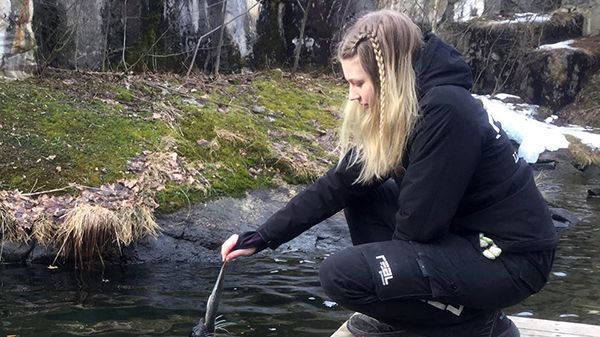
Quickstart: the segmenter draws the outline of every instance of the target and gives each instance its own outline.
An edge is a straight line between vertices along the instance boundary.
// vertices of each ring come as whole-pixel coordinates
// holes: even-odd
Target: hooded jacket
[[[433,241],[447,233],[476,237],[480,232],[491,238],[499,247],[508,252],[524,252],[556,248],[557,236],[547,207],[535,184],[531,170],[526,162],[518,158],[507,136],[500,126],[469,93],[472,83],[471,70],[457,51],[429,32],[424,37],[424,46],[413,63],[417,79],[420,115],[403,157],[404,174],[391,176],[400,187],[393,239],[427,242]],[[355,183],[360,171],[358,164],[348,167],[349,154],[342,162],[296,196],[284,207],[271,216],[257,231],[268,247],[274,249],[346,207],[350,201],[379,186],[386,179],[363,185]]]

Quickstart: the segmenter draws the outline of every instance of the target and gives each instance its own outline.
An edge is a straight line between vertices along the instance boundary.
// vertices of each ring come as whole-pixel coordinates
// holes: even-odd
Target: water
[[[2,266],[0,270],[0,321],[0,336],[11,334],[29,336],[186,336],[195,323],[204,313],[205,303],[218,273],[218,266],[185,265],[132,266],[123,271],[110,269],[103,274],[98,273],[49,270],[43,266],[21,267]],[[226,328],[235,336],[310,336],[331,334],[348,314],[325,297],[318,282],[318,266],[324,256],[308,259],[306,254],[298,252],[279,253],[276,260],[270,253],[238,261],[229,266],[225,281],[224,294],[219,311],[232,325]]]
[[[110,268],[103,273],[50,270],[42,266],[0,266],[0,337],[8,335],[31,336],[186,336],[198,318],[204,314],[205,304],[219,270],[219,265],[166,264],[130,266],[126,269]],[[229,266],[225,280],[224,295],[219,311],[231,325],[226,328],[235,336],[328,336],[351,314],[327,299],[320,287],[318,279],[318,267],[327,252],[267,252],[251,258],[242,259]],[[542,188],[546,198],[553,203],[572,210],[582,219],[582,223],[561,233],[561,241],[551,280],[544,290],[517,306],[506,309],[507,313],[539,318],[577,322],[600,325],[600,263],[597,258],[600,252],[600,200],[585,200],[586,187],[600,185],[598,181],[587,181],[575,175],[570,181],[555,181],[551,178],[543,178]]]

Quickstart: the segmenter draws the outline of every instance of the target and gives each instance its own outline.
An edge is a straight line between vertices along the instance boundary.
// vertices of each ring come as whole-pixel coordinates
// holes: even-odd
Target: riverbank
[[[218,77],[145,74],[139,75],[82,73],[57,71],[24,81],[0,82],[1,114],[0,150],[9,158],[0,164],[0,223],[2,227],[2,260],[13,262],[32,262],[53,265],[73,261],[79,265],[112,261],[144,262],[205,261],[218,258],[214,251],[229,234],[253,229],[303,187],[335,163],[335,134],[347,87],[336,78],[306,74],[293,75],[274,70]],[[574,141],[570,149],[543,154],[536,165],[545,171],[537,184],[544,184],[550,174],[552,181],[569,181],[579,175],[598,177],[598,152]],[[344,229],[343,219],[339,215],[330,226],[313,231],[289,247],[337,246]]]
[[[330,77],[314,77],[308,74],[294,75],[274,70],[269,72],[239,74],[215,78],[198,75],[188,77],[166,74],[135,75],[55,71],[25,81],[0,82],[1,115],[0,149],[6,159],[0,165],[0,211],[3,243],[19,244],[26,252],[32,246],[58,250],[67,259],[103,261],[103,256],[141,239],[158,235],[154,214],[167,214],[191,205],[226,196],[241,196],[247,191],[289,183],[301,184],[310,182],[335,162],[334,141],[339,118],[338,112],[344,101],[346,88]]]

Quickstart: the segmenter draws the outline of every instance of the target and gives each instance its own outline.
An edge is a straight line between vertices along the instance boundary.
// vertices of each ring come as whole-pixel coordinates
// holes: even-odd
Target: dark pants
[[[328,295],[345,308],[363,313],[389,324],[400,326],[427,336],[485,336],[484,327],[499,309],[516,304],[542,288],[547,281],[555,251],[546,251],[518,254],[502,253],[498,259],[490,260],[482,255],[477,233],[473,237],[448,234],[433,242],[421,243],[410,241],[392,240],[398,188],[394,181],[390,179],[373,193],[353,202],[344,210],[354,246],[345,249],[327,258],[321,266],[320,275],[322,286]]]

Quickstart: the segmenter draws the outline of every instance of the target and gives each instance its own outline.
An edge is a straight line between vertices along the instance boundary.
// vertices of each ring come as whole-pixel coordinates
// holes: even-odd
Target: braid
[[[374,53],[375,59],[377,64],[380,87],[379,97],[380,103],[379,110],[379,131],[380,137],[383,137],[384,122],[386,105],[386,90],[384,89],[386,84],[386,71],[382,49],[376,34],[369,32],[364,32],[357,35],[355,39],[349,41],[348,45],[349,45],[354,55],[358,46],[362,41],[369,40]]]
[[[380,85],[379,95],[380,94],[379,118],[380,116],[379,124],[379,133],[381,138],[383,138],[384,120],[386,105],[386,92],[385,88],[386,82],[386,72],[382,50],[378,40],[375,36],[370,36],[369,39],[371,43],[375,56],[377,62]]]

